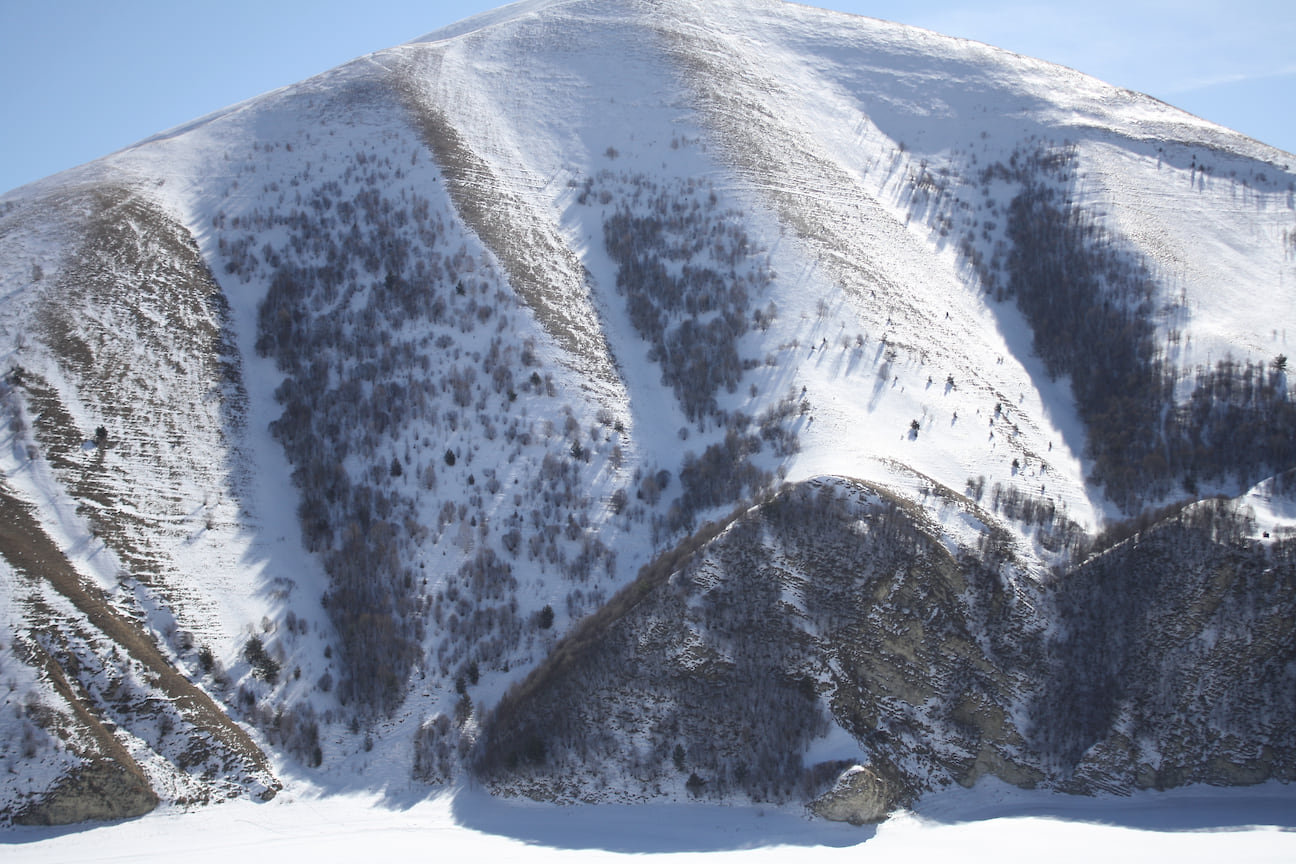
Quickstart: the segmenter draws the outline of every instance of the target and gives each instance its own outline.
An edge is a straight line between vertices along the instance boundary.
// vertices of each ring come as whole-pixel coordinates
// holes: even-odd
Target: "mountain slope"
[[[84,664],[89,644],[5,548],[5,666],[17,668],[10,753],[9,818],[23,818],[87,757],[42,733],[76,712],[36,659],[43,649],[80,688],[163,800],[176,804],[289,782],[452,783],[472,769],[497,788],[559,799],[716,793],[779,800],[818,793],[847,767],[833,811],[868,819],[941,783],[983,776],[1083,790],[1290,776],[1292,731],[1232,694],[1196,726],[1173,718],[1235,679],[1280,695],[1291,682],[1289,534],[1296,519],[1280,473],[1296,465],[1285,338],[1296,303],[1296,181],[1289,155],[1067,69],[915,29],[780,3],[570,2],[517,3],[192,123],[0,199],[0,280],[6,485],[108,607],[152,633],[167,661],[224,706],[275,759],[276,781],[262,769],[213,772],[176,752],[187,727],[160,730],[140,681],[136,708],[114,710],[131,658]],[[1086,618],[1113,559],[1153,573],[1224,573],[1223,547],[1242,557],[1218,589],[1185,589],[1181,604]],[[1211,645],[1185,656],[1161,644],[1231,629],[1255,669],[1235,671]],[[1170,517],[1152,508],[1215,494],[1239,497],[1236,509],[1201,503]],[[603,663],[652,656],[616,687]],[[1187,536],[1154,555],[1135,529]],[[1074,708],[1097,691],[1122,694],[1092,715]],[[1041,738],[1063,704],[1079,725]],[[1170,741],[1202,741],[1196,763]],[[739,772],[740,749],[769,756]],[[811,507],[810,488],[840,491]],[[1181,621],[1183,607],[1218,611]]]
[[[1039,582],[1020,574],[1010,558],[945,549],[938,527],[886,493],[855,481],[827,478],[793,486],[737,517],[666,567],[648,569],[599,616],[598,627],[583,625],[493,711],[487,723],[476,770],[494,793],[568,802],[678,795],[709,799],[741,795],[757,802],[816,798],[816,813],[853,822],[876,821],[932,790],[994,776],[1015,785],[1090,794],[1201,783],[1245,784],[1292,777],[1291,668],[1295,654],[1291,539],[1267,546],[1242,542],[1247,520],[1227,502],[1201,502],[1055,580]]]

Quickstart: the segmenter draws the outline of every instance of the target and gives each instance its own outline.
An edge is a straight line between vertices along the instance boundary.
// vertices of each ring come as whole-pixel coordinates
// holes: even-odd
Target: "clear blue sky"
[[[404,42],[480,11],[504,5],[496,0],[311,0],[226,0],[216,3],[164,0],[0,0],[0,192],[108,153],[187,120],[322,71],[363,54]],[[1144,92],[1290,152],[1296,151],[1296,3],[1291,0],[1103,0],[955,2],[951,0],[822,0],[814,5],[922,26],[1067,65],[1117,85]]]

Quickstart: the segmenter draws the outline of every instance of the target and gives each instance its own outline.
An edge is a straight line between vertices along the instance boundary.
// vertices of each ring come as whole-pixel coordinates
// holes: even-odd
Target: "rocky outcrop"
[[[812,813],[830,821],[848,822],[856,826],[883,821],[903,800],[897,793],[894,787],[872,769],[866,766],[852,766],[840,776],[831,790],[809,804]]]
[[[27,806],[14,817],[14,823],[21,825],[63,825],[92,820],[113,820],[137,817],[152,811],[160,801],[139,773],[110,760],[100,760],[86,765],[63,779],[39,800]]]

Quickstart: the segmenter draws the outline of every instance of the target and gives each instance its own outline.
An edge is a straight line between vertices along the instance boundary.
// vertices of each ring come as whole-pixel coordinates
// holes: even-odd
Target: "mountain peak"
[[[413,40],[409,44],[432,43],[454,39],[480,31],[534,20],[569,17],[626,18],[639,15],[661,5],[657,0],[612,0],[608,2],[593,0],[519,0],[496,9],[474,15]]]
[[[74,798],[82,767],[151,783],[178,802],[275,789],[258,756],[193,749],[206,720],[139,675],[129,644],[149,642],[278,753],[328,788],[392,765],[374,784],[455,784],[471,774],[499,791],[562,799],[821,799],[820,811],[870,819],[944,784],[994,774],[1009,782],[1077,791],[1292,776],[1290,716],[1253,707],[1293,659],[1279,632],[1292,613],[1290,471],[1296,464],[1286,330],[1296,331],[1296,177],[1270,148],[1063,68],[910,28],[788,4],[600,3],[520,2],[249,102],[6,197],[0,210],[0,356],[4,491],[56,553],[38,592],[15,578],[0,610],[16,638],[0,648],[22,706],[41,702],[80,743],[70,750],[39,734],[41,713],[5,705],[3,739],[32,741],[4,801]],[[0,534],[5,573],[34,569],[21,535]],[[1222,694],[1218,712],[1192,709],[1202,692]]]

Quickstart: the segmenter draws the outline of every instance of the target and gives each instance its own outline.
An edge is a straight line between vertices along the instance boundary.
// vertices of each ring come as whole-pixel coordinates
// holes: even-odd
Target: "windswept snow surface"
[[[880,825],[861,828],[806,819],[792,810],[706,805],[583,806],[559,808],[496,800],[475,791],[429,800],[344,796],[283,795],[266,805],[239,800],[191,814],[161,813],[138,820],[87,829],[18,829],[0,837],[0,853],[9,864],[114,861],[219,864],[250,854],[265,860],[348,862],[363,860],[464,860],[542,862],[686,861],[725,862],[836,862],[887,861],[1007,864],[1045,859],[1054,862],[1288,862],[1296,858],[1296,796],[1290,788],[1273,784],[1246,790],[1191,790],[1100,800],[1022,792],[987,781],[973,791],[959,791],[930,798],[919,812],[901,812]]]

